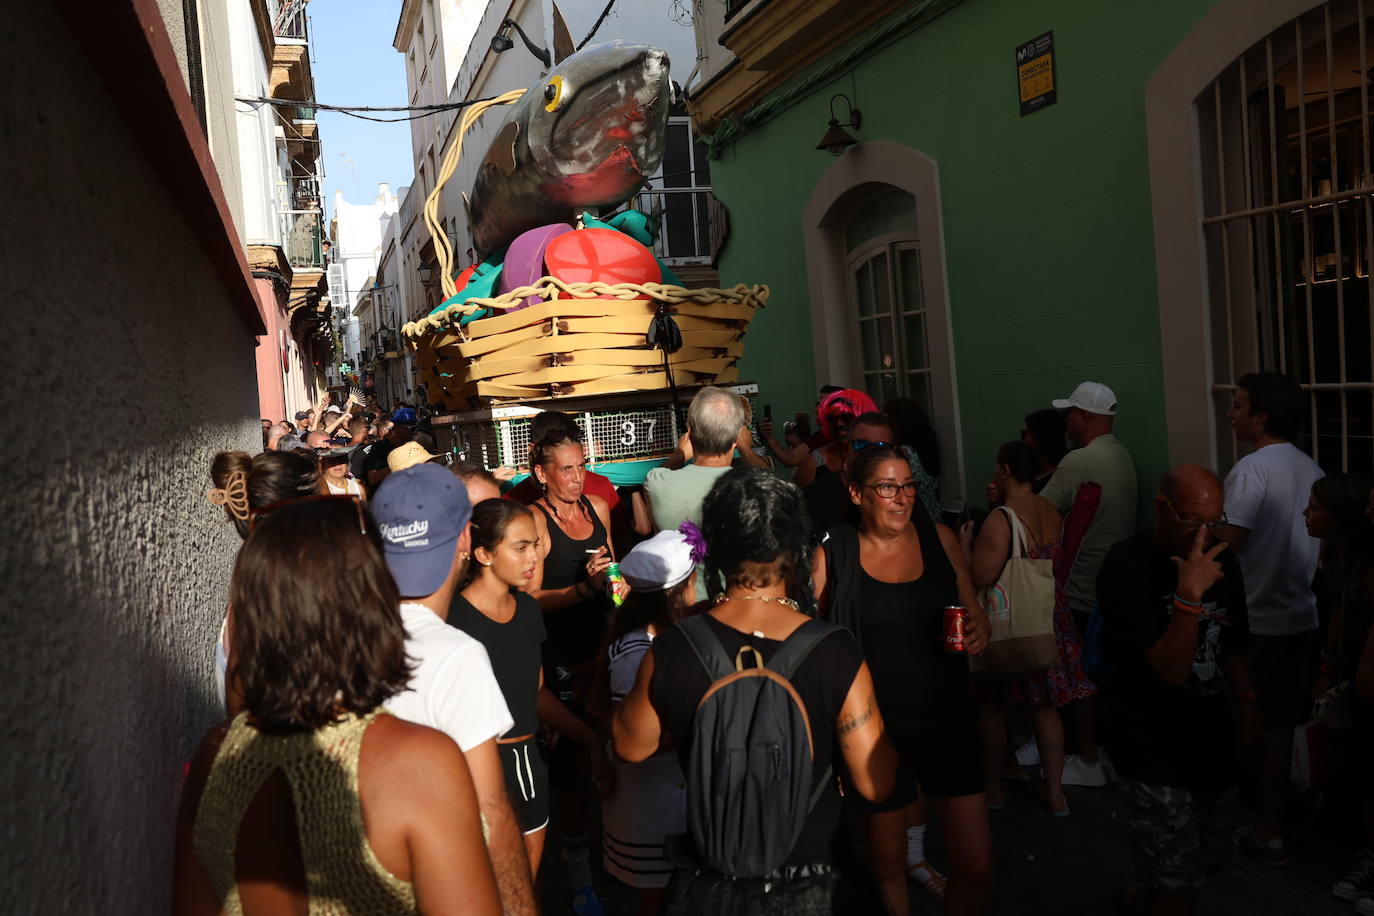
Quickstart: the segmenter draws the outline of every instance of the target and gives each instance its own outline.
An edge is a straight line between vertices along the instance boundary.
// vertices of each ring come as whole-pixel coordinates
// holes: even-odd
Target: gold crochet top
[[[343,916],[347,914],[416,914],[417,908],[413,885],[394,876],[377,859],[367,839],[358,794],[358,760],[363,737],[370,723],[385,710],[378,709],[362,717],[351,715],[312,732],[278,736],[262,734],[248,724],[245,712],[234,718],[217,754],[198,807],[193,833],[194,853],[230,916],[240,916],[243,912],[235,879],[235,850],[244,813],[266,780],[280,770],[291,787],[308,895],[310,916]]]

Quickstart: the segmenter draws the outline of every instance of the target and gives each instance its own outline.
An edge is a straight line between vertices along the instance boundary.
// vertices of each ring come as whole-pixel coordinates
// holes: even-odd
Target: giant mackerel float
[[[661,49],[617,41],[589,47],[566,58],[516,103],[482,159],[468,204],[470,229],[479,256],[502,252],[520,233],[549,223],[570,222],[584,209],[618,205],[634,194],[661,163],[665,144],[666,122],[672,99],[668,57]]]

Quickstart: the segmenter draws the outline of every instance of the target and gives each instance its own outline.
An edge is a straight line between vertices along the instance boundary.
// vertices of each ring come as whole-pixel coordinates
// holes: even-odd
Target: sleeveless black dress
[[[610,602],[603,594],[597,594],[586,600],[563,609],[546,613],[544,619],[547,636],[542,647],[547,685],[566,703],[572,701],[577,691],[571,681],[571,672],[594,662],[606,628]],[[592,520],[593,532],[587,539],[573,540],[561,529],[542,502],[532,504],[547,518],[550,543],[550,550],[544,561],[542,587],[546,589],[568,588],[586,580],[587,551],[610,546],[607,532],[584,494],[579,504]]]
[[[874,806],[853,792],[848,796],[859,809],[878,812],[895,810],[915,800],[918,789],[937,798],[970,795],[986,790],[975,694],[966,656],[946,653],[943,648],[943,608],[959,603],[957,579],[934,524],[923,511],[912,515],[925,565],[920,577],[904,583],[884,583],[866,574],[860,562],[857,528],[845,524],[832,529],[825,544],[831,594],[831,619],[851,629],[859,640],[874,681],[876,698],[890,739],[899,753],[896,789],[886,802]]]

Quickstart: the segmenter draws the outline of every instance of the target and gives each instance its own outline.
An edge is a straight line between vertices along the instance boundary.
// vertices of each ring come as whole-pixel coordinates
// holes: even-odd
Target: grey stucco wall
[[[0,909],[7,913],[155,913],[167,911],[174,813],[185,760],[218,711],[211,684],[211,646],[220,619],[238,539],[205,497],[209,459],[222,447],[259,450],[253,341],[169,192],[155,175],[60,19],[45,2],[15,5],[6,19],[0,69],[0,183],[10,198],[0,210],[0,251],[5,252],[9,281],[0,311],[9,366],[0,499],[0,642],[5,661],[0,703]]]

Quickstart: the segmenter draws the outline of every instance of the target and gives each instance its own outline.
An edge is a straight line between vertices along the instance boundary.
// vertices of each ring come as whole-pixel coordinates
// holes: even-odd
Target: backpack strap
[[[842,627],[811,618],[797,628],[784,642],[769,663],[768,668],[789,681],[795,672],[819,643],[832,632]],[[833,765],[826,767],[809,799],[808,813],[812,811],[828,787],[833,773]]]
[[[715,636],[711,631],[703,613],[688,617],[678,622],[677,626],[705,671],[712,684],[734,672],[735,663]]]
[[[840,629],[837,625],[810,618],[790,634],[774,654],[767,667],[782,677],[790,681],[793,675],[819,642],[831,632]]]

